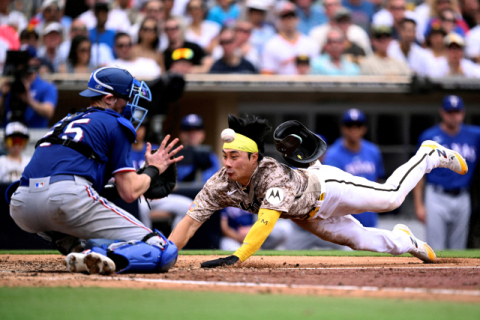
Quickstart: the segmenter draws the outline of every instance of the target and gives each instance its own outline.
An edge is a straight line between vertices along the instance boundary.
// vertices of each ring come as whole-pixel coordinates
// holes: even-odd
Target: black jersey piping
[[[402,178],[399,184],[396,189],[387,189],[375,188],[375,187],[358,184],[353,183],[353,182],[342,180],[337,180],[333,179],[325,180],[325,183],[332,182],[348,184],[358,187],[376,190],[377,191],[394,192],[398,191],[401,186],[403,182],[411,171],[422,162],[427,155],[427,154],[423,154],[425,155],[413,166],[412,166]],[[428,155],[432,155],[435,150],[432,150]]]

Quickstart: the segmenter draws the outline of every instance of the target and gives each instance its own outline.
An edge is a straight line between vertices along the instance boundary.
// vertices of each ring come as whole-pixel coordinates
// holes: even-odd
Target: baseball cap
[[[444,111],[459,111],[464,109],[464,103],[461,97],[453,95],[447,95],[443,100],[442,106]]]
[[[308,55],[298,55],[295,60],[296,64],[310,64],[310,59]]]
[[[383,37],[391,37],[392,35],[392,29],[390,26],[382,25],[380,26],[372,26],[371,31],[372,37],[377,39]]]
[[[366,117],[364,113],[358,109],[349,109],[343,114],[342,119],[342,123],[345,124],[354,122],[357,123],[365,124],[366,122]]]
[[[25,138],[29,138],[29,135],[27,126],[20,122],[11,122],[6,125],[5,130],[5,137],[15,136],[19,136]]]
[[[198,115],[196,114],[189,114],[182,119],[181,124],[181,130],[201,129],[205,128],[204,127],[203,119]]]
[[[463,47],[465,46],[465,42],[463,38],[463,37],[456,33],[452,33],[454,32],[450,33],[444,37],[444,42],[445,46],[449,47],[450,45],[455,44],[461,47]]]
[[[277,13],[280,17],[284,16],[288,14],[292,14],[292,13],[296,15],[296,6],[294,3],[286,1],[282,1],[284,2],[280,2],[277,6]]]
[[[63,28],[61,24],[57,22],[51,22],[46,26],[42,32],[42,35],[46,35],[52,32],[57,32],[61,34],[62,34],[63,30]]]
[[[26,44],[24,44],[20,46],[20,51],[25,51],[29,54],[30,58],[36,58],[37,56],[37,52],[34,46]]]
[[[339,20],[343,18],[351,18],[351,12],[348,8],[342,7],[341,7],[335,12],[334,16],[334,20],[338,21]]]
[[[58,8],[61,9],[63,8],[63,1],[57,0],[44,0],[41,6],[41,7],[42,12],[43,10],[49,7],[53,4],[57,5]]]
[[[266,0],[248,0],[246,3],[246,7],[250,9],[254,9],[263,11],[267,11],[268,10],[270,5],[270,1]]]
[[[86,89],[79,93],[80,95],[86,97],[93,97],[110,94],[128,100],[131,93],[132,84],[135,80],[131,74],[127,70],[115,67],[103,67],[94,71],[91,75]]]

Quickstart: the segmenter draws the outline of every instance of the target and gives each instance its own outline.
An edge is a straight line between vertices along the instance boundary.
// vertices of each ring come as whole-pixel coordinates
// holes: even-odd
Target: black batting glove
[[[224,258],[221,258],[214,260],[203,262],[201,265],[202,268],[211,268],[227,266],[235,264],[240,259],[236,256],[232,255]]]

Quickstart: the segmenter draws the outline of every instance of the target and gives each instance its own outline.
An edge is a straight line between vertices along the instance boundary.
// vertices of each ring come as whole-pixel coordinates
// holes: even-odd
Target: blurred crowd
[[[0,0],[0,66],[5,63],[7,50],[26,48],[40,61],[40,73],[89,73],[97,67],[113,65],[128,69],[135,77],[157,77],[168,70],[177,73],[257,74],[380,75],[414,75],[434,77],[480,77],[480,17],[479,0],[363,0],[88,0]]]

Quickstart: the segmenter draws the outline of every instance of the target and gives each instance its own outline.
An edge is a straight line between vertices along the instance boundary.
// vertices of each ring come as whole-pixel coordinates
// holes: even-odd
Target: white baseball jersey
[[[262,71],[277,74],[292,75],[297,74],[295,63],[296,56],[305,55],[309,56],[311,60],[319,54],[319,48],[316,42],[311,38],[298,33],[297,37],[295,41],[290,41],[280,34],[278,34],[271,38],[265,45],[262,55]]]
[[[29,162],[31,158],[26,156],[22,156],[21,162],[16,161],[11,159],[6,156],[0,156],[0,182],[8,183],[16,181],[20,179],[23,172],[26,166]]]
[[[392,40],[387,50],[387,55],[392,58],[406,62],[415,73],[421,76],[427,76],[429,71],[434,68],[428,54],[425,49],[424,49],[417,44],[412,42],[408,56],[405,56],[401,49],[399,42],[395,40]]]

